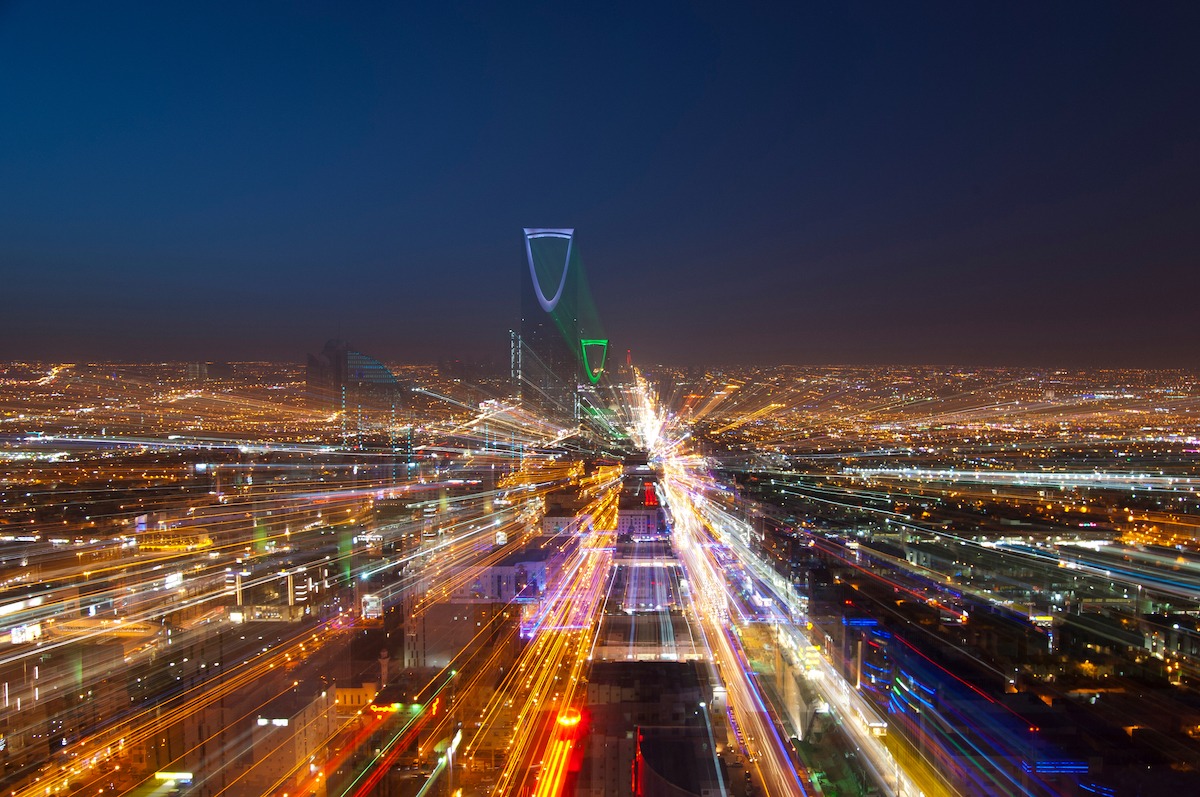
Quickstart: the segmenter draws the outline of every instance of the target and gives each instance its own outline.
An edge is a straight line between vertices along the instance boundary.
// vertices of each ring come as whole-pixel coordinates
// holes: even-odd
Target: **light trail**
[[[738,742],[748,762],[752,763],[768,794],[776,795],[807,795],[806,780],[798,773],[753,677],[739,641],[728,626],[729,588],[713,555],[713,547],[718,541],[707,534],[703,517],[693,499],[692,479],[687,468],[688,460],[677,460],[678,445],[668,444],[666,457],[660,443],[665,422],[657,418],[651,397],[644,393],[638,405],[645,418],[641,421],[642,434],[651,444],[651,454],[661,463],[664,503],[670,507],[674,523],[672,534],[690,588],[689,593],[695,604],[693,611],[727,691],[731,713],[740,732]]]
[[[11,778],[11,792],[31,797],[106,786],[115,757],[199,717],[210,694],[229,697],[280,679],[320,645],[342,646],[360,607],[354,587],[417,617],[535,538],[546,496],[570,485],[590,504],[569,534],[546,550],[563,571],[539,603],[497,638],[526,649],[501,685],[497,650],[458,659],[458,694],[484,707],[431,718],[422,730],[443,741],[463,721],[464,759],[501,748],[503,789],[550,794],[563,786],[581,744],[563,739],[552,720],[578,700],[591,655],[678,659],[709,655],[758,783],[784,794],[810,787],[805,770],[789,772],[792,754],[764,674],[762,638],[773,630],[793,669],[829,704],[884,793],[1020,792],[1004,762],[1053,753],[1006,690],[1028,691],[1057,706],[1065,692],[1029,662],[975,649],[984,633],[1051,651],[1064,672],[1105,659],[1050,649],[1071,635],[1163,676],[1163,693],[1144,703],[1169,717],[1200,668],[1188,647],[1200,581],[1196,487],[1193,381],[1174,388],[1112,385],[1054,397],[1042,378],[991,370],[966,374],[868,370],[729,372],[673,380],[636,374],[628,388],[586,399],[584,407],[619,409],[580,434],[517,408],[504,394],[459,390],[448,380],[421,385],[430,416],[382,417],[360,425],[346,412],[316,411],[286,392],[303,378],[230,391],[113,377],[89,366],[56,366],[15,387],[2,383],[0,469],[5,485],[0,611],[9,648],[1,655],[8,754],[33,734],[66,747]],[[589,462],[603,446],[590,437],[623,424],[632,417],[631,440],[654,451],[680,564],[617,561],[608,529],[616,526],[618,465]],[[255,605],[324,614],[315,628],[284,630],[222,654],[217,678],[211,639],[237,637]],[[827,617],[810,617],[794,578],[826,567],[852,603]],[[74,673],[62,661],[109,646],[129,674],[129,693],[103,703],[83,696],[107,687],[90,658]],[[233,759],[252,741],[244,727],[231,723],[204,734],[207,755]],[[655,613],[606,647],[597,641],[601,616],[621,610]],[[1157,746],[1185,772],[1193,744],[1180,735]],[[1116,728],[1122,711],[1101,701],[1088,715]],[[675,416],[661,410],[654,384],[685,407]],[[828,635],[831,641],[808,667],[801,659]],[[40,717],[72,727],[51,738]],[[890,735],[875,739],[868,723],[884,723]],[[285,780],[316,787],[296,769]],[[935,685],[949,695],[942,703],[927,696]],[[1101,613],[1109,630],[1088,630]]]
[[[737,638],[723,620],[728,617],[728,588],[712,555],[710,539],[703,534],[700,514],[689,501],[686,492],[678,487],[672,466],[664,467],[664,491],[677,523],[673,533],[679,538],[678,547],[686,576],[692,587],[691,594],[697,604],[694,610],[713,653],[722,681],[728,691],[730,706],[737,724],[744,731],[739,743],[748,761],[754,765],[768,793],[783,795],[807,795],[808,791],[794,765],[766,707]]]
[[[992,471],[908,468],[893,469],[871,468],[849,468],[842,470],[844,474],[874,479],[891,479],[904,481],[960,483],[987,485],[991,484],[1074,488],[1081,487],[1146,491],[1183,492],[1194,493],[1200,486],[1200,478],[1131,472],[1011,471],[996,470]]]

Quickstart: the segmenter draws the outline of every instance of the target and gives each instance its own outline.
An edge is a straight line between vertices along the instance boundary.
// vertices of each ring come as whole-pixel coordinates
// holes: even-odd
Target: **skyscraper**
[[[579,339],[580,272],[573,229],[525,228],[526,268],[522,270],[521,313],[520,331],[514,346],[514,378],[525,406],[551,420],[565,423],[576,418],[576,390],[580,379]]]
[[[320,353],[308,355],[306,367],[306,383],[309,400],[312,406],[340,412],[344,431],[358,433],[371,429],[389,427],[394,424],[398,412],[403,412],[407,402],[408,388],[399,382],[387,367],[373,357],[351,349],[344,341],[334,339],[328,341]]]

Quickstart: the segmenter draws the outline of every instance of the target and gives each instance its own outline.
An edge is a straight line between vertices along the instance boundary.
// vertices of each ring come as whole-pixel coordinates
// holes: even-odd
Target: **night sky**
[[[922,363],[1200,367],[1200,3],[686,3],[580,4],[328,3],[0,3],[0,359],[299,360],[338,334],[365,352],[402,362],[506,354],[507,331],[516,324],[524,226],[572,226],[613,346],[646,363]]]

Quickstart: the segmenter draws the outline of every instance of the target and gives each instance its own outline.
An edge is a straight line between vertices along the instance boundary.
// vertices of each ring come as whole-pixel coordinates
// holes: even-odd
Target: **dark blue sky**
[[[299,359],[337,333],[377,356],[414,361],[505,352],[507,330],[516,322],[523,226],[573,226],[614,346],[642,359],[687,362],[858,362],[1200,366],[1200,12],[1196,3],[730,3],[543,4],[277,3],[0,3],[0,358]]]

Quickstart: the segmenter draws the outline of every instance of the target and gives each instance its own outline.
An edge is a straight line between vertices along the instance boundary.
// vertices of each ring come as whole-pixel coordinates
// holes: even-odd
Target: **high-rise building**
[[[342,340],[330,339],[319,354],[308,354],[306,369],[306,385],[311,399],[321,405],[344,409],[347,401],[352,402],[356,400],[356,394],[370,394],[389,401],[402,392],[400,384],[390,370],[375,358],[353,350]]]
[[[349,348],[342,340],[329,339],[318,354],[307,354],[306,373],[306,387],[309,400],[316,406],[325,407],[336,407],[340,402],[340,396],[347,381],[347,360]]]
[[[519,336],[516,342],[514,375],[525,406],[551,420],[565,421],[576,417],[575,395],[579,379],[579,360],[575,353],[580,335],[578,330],[579,280],[578,256],[574,249],[574,229],[525,228],[526,268],[522,270],[521,319]]]
[[[387,367],[374,358],[352,349],[344,341],[333,339],[328,341],[320,353],[308,355],[306,369],[306,385],[310,402],[315,406],[341,412],[344,430],[358,432],[394,423],[398,414],[404,411],[408,390]]]
[[[522,271],[521,312],[520,332],[514,335],[512,350],[512,376],[525,406],[548,419],[566,423],[580,417],[580,386],[596,385],[605,371],[608,341],[601,332],[598,317],[591,299],[572,228],[525,228],[526,267]]]

